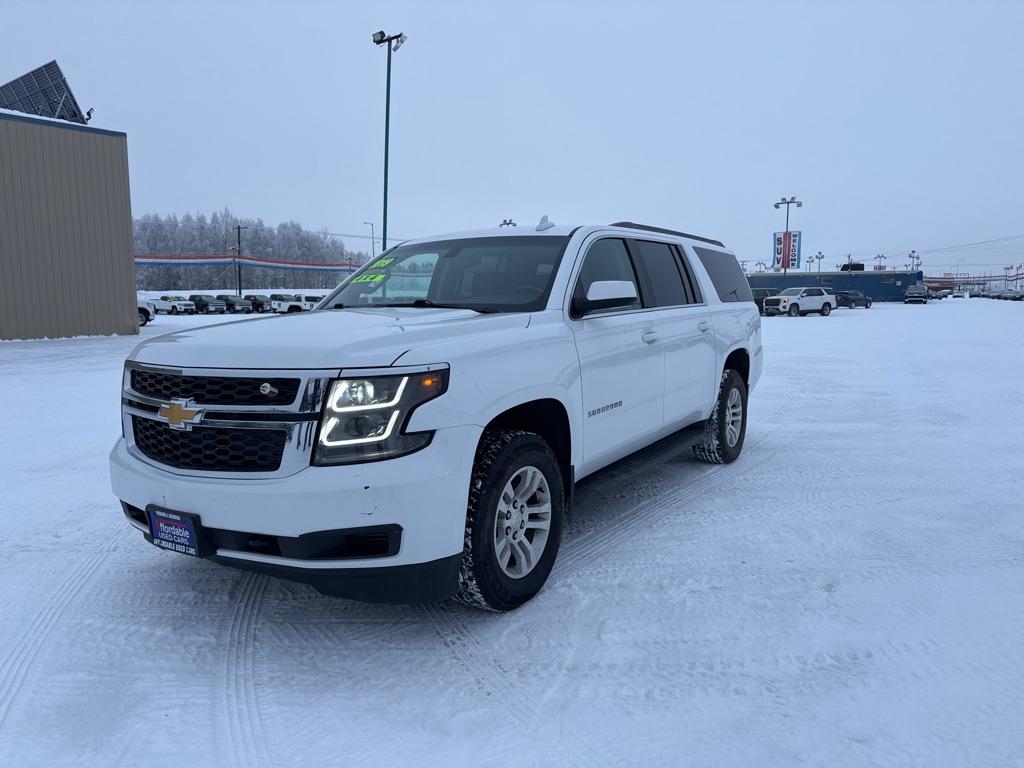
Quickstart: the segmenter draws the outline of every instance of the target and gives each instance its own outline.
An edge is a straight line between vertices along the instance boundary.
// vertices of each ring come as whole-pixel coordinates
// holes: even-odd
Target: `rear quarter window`
[[[724,302],[748,302],[753,301],[753,296],[747,280],[735,257],[731,254],[700,247],[693,248],[712,281],[720,300]]]

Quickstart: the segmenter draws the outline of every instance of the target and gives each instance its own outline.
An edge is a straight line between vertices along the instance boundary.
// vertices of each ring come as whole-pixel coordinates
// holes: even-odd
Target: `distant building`
[[[834,291],[845,290],[857,290],[871,297],[873,301],[902,301],[907,287],[923,281],[923,271],[897,271],[893,270],[881,271],[821,271],[791,271],[785,273],[779,272],[748,273],[747,277],[751,288],[766,288],[777,290],[794,287],[820,286]]]
[[[0,340],[102,334],[131,334],[138,333],[132,241],[132,230],[126,134],[72,122],[44,118],[0,109]]]

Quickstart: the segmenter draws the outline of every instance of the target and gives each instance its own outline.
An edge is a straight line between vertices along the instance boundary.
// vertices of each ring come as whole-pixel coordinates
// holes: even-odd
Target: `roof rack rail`
[[[709,238],[698,236],[675,230],[645,225],[627,221],[614,222],[609,226],[614,226],[658,233],[675,235],[698,241],[704,242],[722,247],[725,247],[721,241]]]

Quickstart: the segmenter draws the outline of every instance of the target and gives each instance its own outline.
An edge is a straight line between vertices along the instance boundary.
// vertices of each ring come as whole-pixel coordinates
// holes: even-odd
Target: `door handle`
[[[642,341],[646,344],[651,344],[655,342],[659,339],[659,334],[654,331],[650,331],[642,334]]]
[[[710,322],[706,320],[702,320],[698,322],[698,329],[703,332],[706,332],[710,330],[711,326]]]

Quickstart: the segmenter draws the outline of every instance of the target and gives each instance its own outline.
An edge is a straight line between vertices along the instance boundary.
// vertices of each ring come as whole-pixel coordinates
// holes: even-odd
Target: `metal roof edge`
[[[0,119],[44,125],[96,134],[127,138],[127,133],[75,123],[63,120],[33,115],[12,110],[0,109]]]

